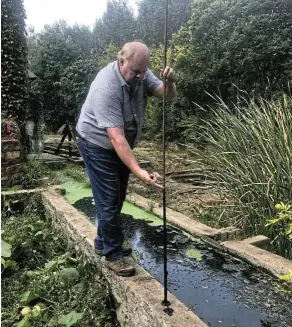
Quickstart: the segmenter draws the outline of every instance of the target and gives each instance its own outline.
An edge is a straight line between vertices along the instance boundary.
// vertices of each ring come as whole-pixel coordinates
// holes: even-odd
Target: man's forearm
[[[114,139],[110,139],[113,145],[115,150],[120,158],[123,162],[130,170],[133,174],[137,175],[138,171],[141,170],[141,169],[128,143],[124,136],[119,136]]]

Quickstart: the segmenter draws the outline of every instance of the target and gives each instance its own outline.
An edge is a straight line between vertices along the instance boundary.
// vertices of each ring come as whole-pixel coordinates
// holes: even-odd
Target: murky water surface
[[[292,326],[292,309],[282,296],[275,294],[271,277],[260,273],[252,267],[238,259],[216,250],[174,227],[168,225],[168,276],[169,290],[192,310],[211,327],[287,327]],[[147,271],[163,284],[163,235],[162,220],[126,202],[123,209],[124,214],[122,224],[126,240],[131,243],[134,250],[134,256]],[[87,197],[72,203],[76,208],[84,212],[95,225],[94,203],[92,197]]]

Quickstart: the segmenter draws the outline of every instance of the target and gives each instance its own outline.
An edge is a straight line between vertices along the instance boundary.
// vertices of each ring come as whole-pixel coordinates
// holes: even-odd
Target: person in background
[[[106,256],[106,266],[121,276],[132,276],[135,272],[135,268],[124,258],[131,253],[132,249],[122,247],[124,239],[121,227],[121,210],[125,199],[130,171],[144,183],[159,189],[164,189],[157,181],[154,174],[150,174],[139,166],[132,150],[140,138],[146,109],[147,97],[153,96],[162,100],[164,87],[162,81],[149,70],[150,50],[145,44],[138,42],[131,42],[125,44],[118,54],[117,60],[109,64],[99,72],[92,83],[79,117],[76,129],[79,135],[78,144],[91,183],[95,204],[98,227],[96,237],[94,241],[96,253]],[[166,77],[166,100],[170,101],[176,96],[175,75],[173,69],[166,66],[161,72],[161,77]]]

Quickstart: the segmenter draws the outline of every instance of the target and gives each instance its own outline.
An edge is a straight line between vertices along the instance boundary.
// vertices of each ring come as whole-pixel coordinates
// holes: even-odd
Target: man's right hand
[[[135,174],[137,178],[138,178],[144,183],[148,185],[152,185],[158,189],[161,190],[164,188],[162,184],[157,183],[157,179],[155,175],[154,174],[150,174],[145,170],[141,169],[136,173]]]

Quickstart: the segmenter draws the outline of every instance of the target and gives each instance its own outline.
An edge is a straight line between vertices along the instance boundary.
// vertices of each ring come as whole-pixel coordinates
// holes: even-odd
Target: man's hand
[[[165,69],[161,69],[160,72],[160,76],[161,78],[166,77],[166,82],[172,82],[172,83],[176,82],[176,78],[174,70],[168,66],[167,65]]]
[[[155,174],[150,174],[145,170],[141,169],[135,174],[137,178],[138,178],[144,183],[148,185],[152,185],[158,189],[161,190],[164,188],[162,184],[157,183],[157,178]]]
[[[166,101],[171,101],[177,95],[175,83],[176,79],[175,73],[173,69],[168,66],[163,69],[161,69],[160,73],[160,77],[166,77],[166,84],[165,82],[166,90]],[[163,83],[157,87],[153,92],[154,97],[155,97],[162,100],[164,96],[164,83]]]

